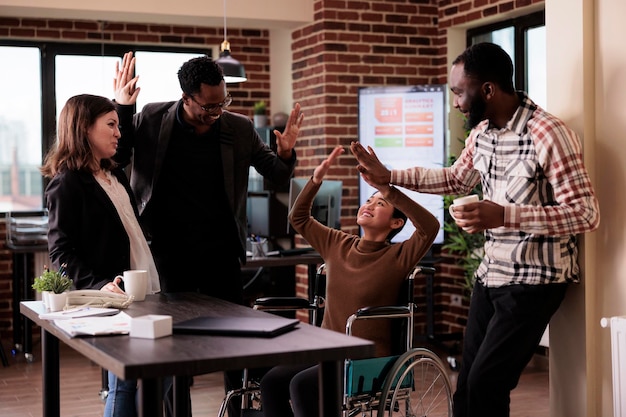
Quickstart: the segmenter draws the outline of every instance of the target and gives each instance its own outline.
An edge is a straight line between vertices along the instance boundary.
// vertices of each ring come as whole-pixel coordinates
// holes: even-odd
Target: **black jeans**
[[[530,285],[512,285],[495,288],[486,287],[477,282],[474,286],[463,345],[462,361],[454,397],[454,417],[509,417],[510,392],[517,386],[521,373],[532,357],[551,318],[558,308],[564,298],[568,284]]]

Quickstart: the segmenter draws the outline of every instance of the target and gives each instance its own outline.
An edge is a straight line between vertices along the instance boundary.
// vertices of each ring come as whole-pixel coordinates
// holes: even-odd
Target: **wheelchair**
[[[401,292],[398,306],[363,307],[350,316],[346,324],[346,334],[351,335],[353,323],[358,320],[385,319],[399,319],[397,329],[401,334],[403,353],[387,357],[353,360],[349,359],[345,360],[342,417],[366,416],[391,417],[452,417],[452,390],[446,367],[438,355],[426,348],[413,348],[414,315],[416,307],[413,301],[414,279],[421,274],[433,274],[435,269],[418,265],[410,273]],[[266,297],[255,300],[254,308],[279,314],[287,311],[308,310],[310,324],[319,324],[324,305],[325,277],[325,265],[321,264],[317,271],[312,300],[295,297]],[[242,388],[229,391],[222,402],[217,417],[225,417],[229,403],[241,397],[242,417],[263,417],[262,398],[260,398],[260,378],[251,375],[249,370],[244,370]]]

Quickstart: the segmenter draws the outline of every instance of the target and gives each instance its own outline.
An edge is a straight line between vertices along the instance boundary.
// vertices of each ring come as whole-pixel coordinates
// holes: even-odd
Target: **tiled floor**
[[[95,417],[102,416],[104,407],[99,395],[101,384],[101,373],[100,368],[61,343],[60,371],[61,375],[61,416],[66,417]],[[10,367],[0,367],[0,417],[38,417],[42,416],[41,391],[41,363],[36,344],[33,363],[27,362],[22,354],[9,357]],[[511,417],[549,417],[548,382],[547,367],[540,360],[530,365],[522,376],[519,386],[512,392],[511,407]],[[193,413],[194,417],[207,416],[216,416],[223,396],[222,373],[195,376],[191,393]],[[450,371],[453,382],[456,372]]]

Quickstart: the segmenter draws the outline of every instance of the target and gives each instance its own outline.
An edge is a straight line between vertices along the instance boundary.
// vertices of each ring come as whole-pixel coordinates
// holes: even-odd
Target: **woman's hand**
[[[315,170],[313,174],[313,183],[317,184],[321,183],[329,168],[334,162],[337,157],[345,152],[344,148],[338,144],[333,150],[327,158],[323,161],[320,164]]]
[[[114,278],[114,280],[104,285],[100,290],[103,291],[116,293],[121,294],[125,294],[125,292],[119,287],[119,283],[123,281],[122,280],[119,276]]]

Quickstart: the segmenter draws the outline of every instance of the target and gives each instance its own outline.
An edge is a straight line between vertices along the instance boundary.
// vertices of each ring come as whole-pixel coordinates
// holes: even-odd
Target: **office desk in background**
[[[29,362],[33,362],[32,345],[32,330],[30,322],[20,314],[20,310],[19,305],[21,301],[30,300],[34,300],[34,291],[32,288],[35,276],[38,276],[43,272],[35,269],[37,265],[33,258],[39,253],[47,253],[48,249],[47,244],[43,245],[17,245],[7,242],[7,248],[12,252],[13,260],[12,310],[13,326],[13,346],[12,350],[14,353],[23,352],[25,359]]]
[[[317,266],[324,262],[320,255],[316,252],[312,252],[303,254],[286,256],[272,256],[261,258],[248,258],[243,268],[270,268],[290,266],[303,265],[307,266],[309,298],[312,298],[313,284],[315,281]],[[295,294],[295,287],[294,289],[294,296]]]
[[[19,311],[42,328],[42,400],[44,417],[58,417],[60,408],[59,391],[59,340],[105,369],[124,379],[139,379],[140,385],[139,416],[162,417],[162,378],[173,374],[176,415],[185,415],[189,411],[186,399],[189,394],[188,376],[198,375],[220,371],[273,366],[278,364],[319,363],[323,380],[322,405],[320,415],[326,417],[339,417],[341,413],[343,359],[348,358],[363,358],[374,356],[374,346],[372,342],[301,323],[297,329],[273,338],[264,338],[188,335],[178,334],[158,339],[143,339],[119,336],[71,338],[49,321],[38,319],[44,308],[40,301],[21,302]],[[124,312],[133,317],[149,314],[161,314],[172,315],[174,323],[199,316],[225,316],[248,317],[267,316],[267,313],[199,294],[181,294],[148,295],[145,301],[132,303]]]

